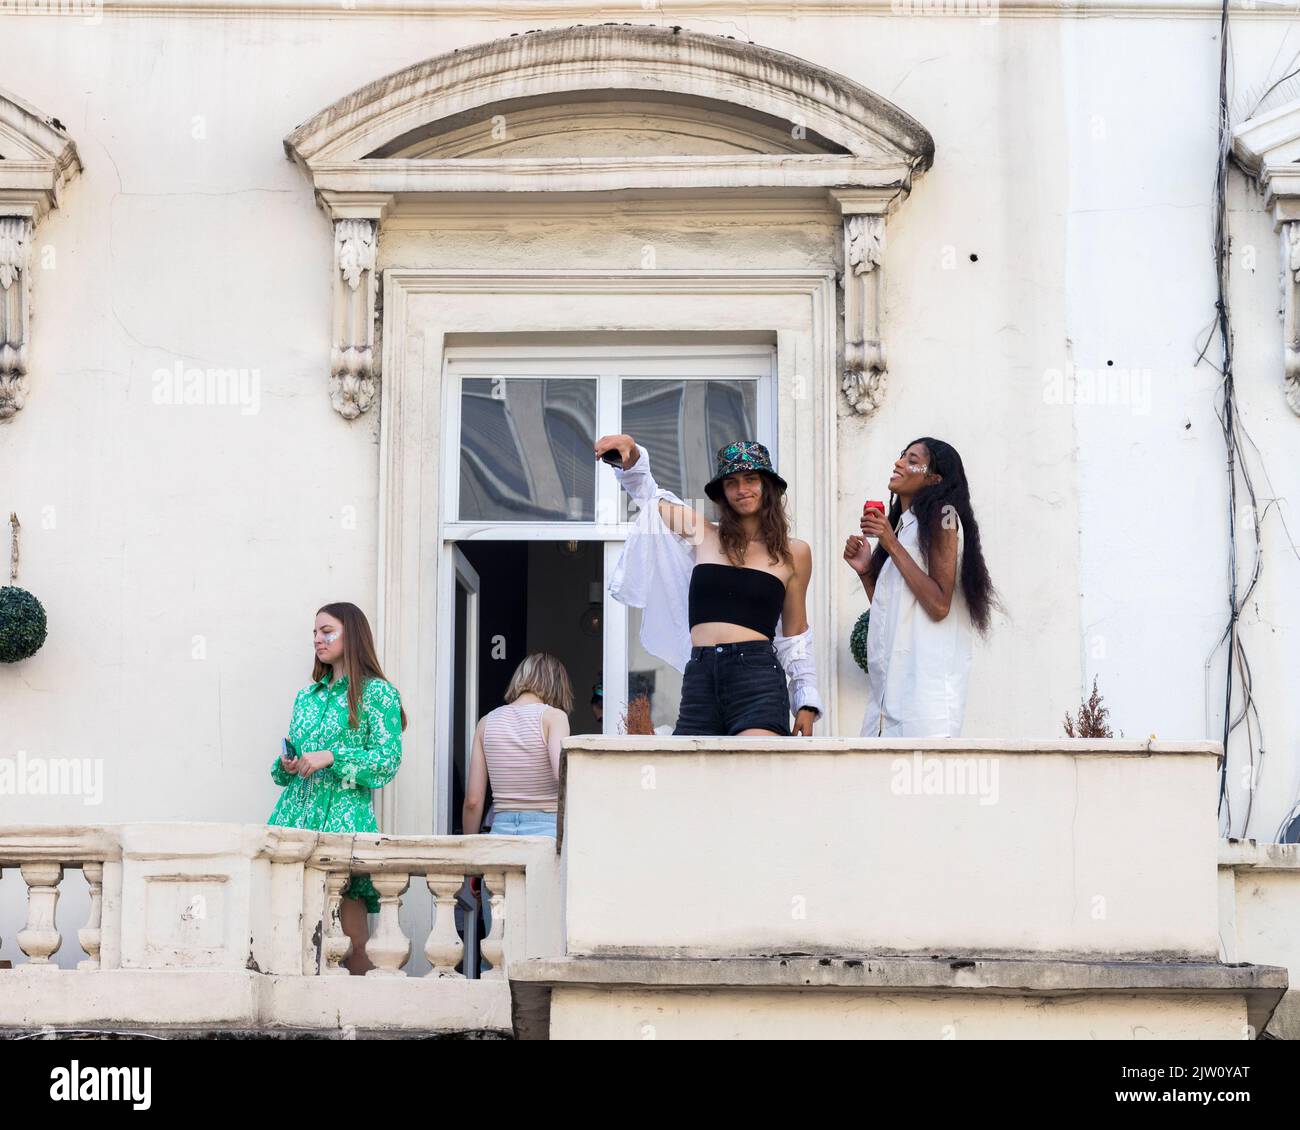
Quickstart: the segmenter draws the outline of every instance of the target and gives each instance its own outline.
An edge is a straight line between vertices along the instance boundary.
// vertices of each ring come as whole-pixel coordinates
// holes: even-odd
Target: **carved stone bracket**
[[[32,256],[31,251],[34,228],[33,220],[20,216],[0,216],[0,420],[11,418],[24,407],[27,391],[28,344],[30,339],[31,287],[30,271]]]
[[[35,229],[48,211],[59,206],[63,187],[80,173],[81,165],[75,145],[57,120],[49,118],[11,94],[0,89],[0,421],[11,419],[24,407],[28,391],[32,312],[32,267]]]
[[[1255,177],[1272,212],[1275,226],[1281,237],[1281,261],[1284,394],[1289,407],[1300,416],[1300,98],[1260,114],[1244,122],[1234,130],[1233,156],[1246,172]]]
[[[371,407],[377,395],[381,363],[376,345],[377,254],[380,224],[391,200],[390,196],[353,198],[343,194],[322,194],[322,202],[334,221],[333,306],[329,389],[332,407],[347,420],[355,419]]]
[[[333,407],[346,419],[352,419],[369,409],[375,399],[379,369],[374,355],[375,277],[378,224],[373,220],[345,219],[335,221],[333,309],[333,335],[331,353],[330,396]]]
[[[883,278],[886,214],[899,193],[868,190],[832,190],[831,195],[839,203],[843,216],[844,248],[844,268],[841,278],[844,308],[844,367],[841,387],[848,403],[858,414],[871,415],[882,405],[887,388],[887,361],[881,326],[880,297]]]

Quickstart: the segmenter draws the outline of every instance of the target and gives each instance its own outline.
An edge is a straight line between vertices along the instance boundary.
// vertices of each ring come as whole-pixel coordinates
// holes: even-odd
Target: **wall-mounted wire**
[[[1206,361],[1221,375],[1220,394],[1215,410],[1221,426],[1227,458],[1228,492],[1228,614],[1225,629],[1205,660],[1208,714],[1210,665],[1218,651],[1226,645],[1227,668],[1223,696],[1222,760],[1219,779],[1219,813],[1225,835],[1248,838],[1255,794],[1266,752],[1263,723],[1255,697],[1251,664],[1238,626],[1243,612],[1253,598],[1263,567],[1262,521],[1278,500],[1260,451],[1241,420],[1236,397],[1229,284],[1231,245],[1227,209],[1227,186],[1232,147],[1232,118],[1229,102],[1231,47],[1228,1],[1221,6],[1218,108],[1218,147],[1214,193],[1214,250],[1217,292],[1215,314],[1196,362]],[[1245,753],[1249,768],[1246,808],[1238,831],[1235,826],[1228,780],[1230,736],[1245,723]],[[1238,555],[1239,491],[1249,501],[1253,556],[1249,580],[1241,592]],[[1251,451],[1272,494],[1261,512],[1250,466]],[[1287,73],[1267,87],[1246,117],[1250,117],[1277,88],[1300,72],[1294,68],[1298,55],[1286,65]],[[1218,367],[1205,358],[1217,331],[1221,363]],[[1275,840],[1300,808],[1300,797],[1280,825]],[[1280,506],[1277,514],[1294,553],[1296,548]],[[1234,714],[1234,684],[1240,688],[1240,703]]]

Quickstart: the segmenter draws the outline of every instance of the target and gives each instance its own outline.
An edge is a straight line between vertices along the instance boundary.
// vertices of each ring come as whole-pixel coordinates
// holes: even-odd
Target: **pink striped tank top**
[[[495,811],[531,811],[556,812],[558,807],[558,780],[552,769],[542,729],[542,717],[547,704],[530,702],[504,705],[493,710],[484,718],[483,743]]]

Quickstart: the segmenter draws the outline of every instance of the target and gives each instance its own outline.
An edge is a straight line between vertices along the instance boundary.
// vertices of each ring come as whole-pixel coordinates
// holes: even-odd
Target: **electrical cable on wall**
[[[1217,291],[1216,312],[1211,334],[1196,361],[1204,360],[1214,333],[1217,329],[1221,359],[1220,403],[1216,407],[1227,452],[1229,549],[1228,623],[1206,661],[1208,667],[1218,649],[1226,644],[1227,654],[1222,740],[1224,756],[1220,764],[1218,810],[1228,836],[1233,834],[1233,817],[1228,782],[1229,738],[1237,727],[1254,709],[1258,728],[1258,713],[1251,696],[1250,666],[1237,628],[1241,612],[1253,592],[1262,568],[1258,520],[1248,466],[1238,457],[1239,429],[1233,367],[1233,340],[1228,292],[1229,239],[1226,204],[1228,165],[1231,143],[1228,97],[1230,51],[1228,1],[1224,0],[1221,10],[1218,139],[1214,196],[1214,249]],[[1237,548],[1237,494],[1239,478],[1251,502],[1257,546],[1251,579],[1245,593],[1239,596]],[[1252,791],[1258,774],[1251,727],[1247,726],[1247,755],[1250,763]],[[1241,679],[1242,703],[1238,717],[1232,714],[1234,675]],[[1249,825],[1250,810],[1248,806],[1242,834]]]
[[[1275,491],[1261,513],[1248,458],[1247,446],[1253,451],[1269,489],[1273,490],[1261,452],[1241,420],[1237,404],[1233,363],[1233,339],[1229,293],[1230,237],[1227,214],[1227,179],[1232,146],[1231,114],[1229,104],[1230,37],[1228,3],[1224,0],[1221,8],[1218,143],[1214,200],[1214,249],[1217,291],[1216,313],[1195,363],[1205,360],[1221,375],[1220,400],[1215,410],[1222,429],[1227,456],[1228,487],[1229,565],[1228,619],[1225,629],[1205,660],[1207,713],[1209,707],[1209,667],[1221,647],[1227,646],[1227,667],[1224,691],[1222,743],[1224,752],[1219,775],[1219,814],[1226,836],[1235,832],[1228,780],[1229,739],[1244,722],[1246,750],[1250,773],[1246,808],[1238,835],[1249,836],[1254,797],[1266,751],[1262,721],[1253,692],[1253,671],[1238,627],[1241,615],[1252,599],[1263,569],[1262,520],[1278,500]],[[1249,501],[1254,554],[1249,581],[1239,593],[1237,542],[1239,488]],[[1288,73],[1267,88],[1247,117],[1280,85],[1298,73],[1288,65]],[[1217,330],[1222,364],[1217,367],[1205,357]],[[1298,797],[1273,838],[1278,839],[1300,807]],[[1233,713],[1234,678],[1242,691],[1237,713]],[[1290,533],[1280,506],[1277,512],[1289,541]]]

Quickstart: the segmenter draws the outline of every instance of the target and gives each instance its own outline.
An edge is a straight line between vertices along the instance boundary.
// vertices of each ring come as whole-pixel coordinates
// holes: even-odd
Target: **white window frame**
[[[610,578],[630,526],[620,519],[620,489],[612,473],[595,475],[594,521],[459,521],[461,422],[461,381],[465,378],[504,377],[508,379],[591,378],[597,381],[597,435],[618,433],[622,406],[621,383],[624,379],[694,380],[751,379],[758,381],[756,438],[768,446],[779,466],[778,441],[776,345],[739,344],[702,346],[564,346],[532,345],[446,347],[443,358],[443,417],[449,441],[443,444],[440,474],[442,493],[440,512],[443,517],[440,533],[445,555],[451,553],[455,542],[482,540],[596,541],[604,544],[603,577]],[[615,736],[625,710],[628,673],[628,608],[611,597],[606,587],[603,600],[603,684],[606,691],[602,733]],[[455,569],[448,569],[443,608],[452,606]],[[442,646],[451,648],[455,641],[444,619]],[[689,364],[690,372],[673,371]]]

